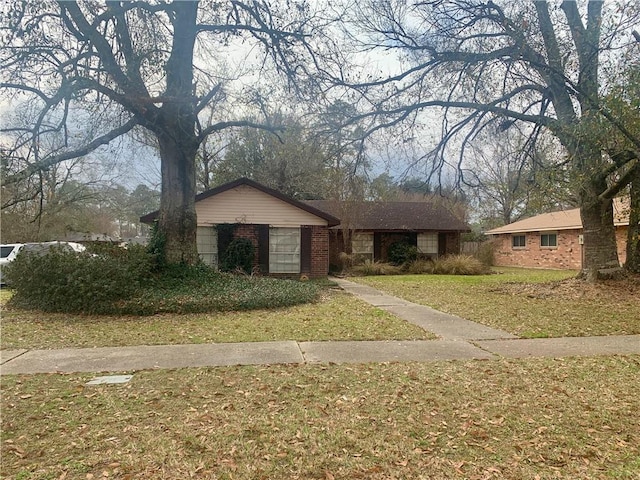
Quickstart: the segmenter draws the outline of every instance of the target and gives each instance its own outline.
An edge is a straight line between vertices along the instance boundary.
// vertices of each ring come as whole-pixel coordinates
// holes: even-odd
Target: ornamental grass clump
[[[363,263],[352,267],[351,272],[356,275],[366,276],[379,275],[396,275],[402,272],[401,266],[392,265],[388,263],[367,260]]]
[[[482,275],[490,273],[490,268],[479,260],[473,256],[460,254],[461,255],[449,255],[435,260],[434,264],[433,273],[436,274],[461,275]]]

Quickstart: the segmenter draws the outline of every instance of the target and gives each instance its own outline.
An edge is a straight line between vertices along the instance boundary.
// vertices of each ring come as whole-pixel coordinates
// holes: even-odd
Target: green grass
[[[316,365],[169,370],[136,372],[130,384],[89,387],[84,385],[93,375],[39,375],[2,377],[2,477],[8,479],[123,479],[146,478],[171,479],[197,478],[226,479],[516,479],[638,479],[640,475],[640,428],[637,389],[640,372],[640,356],[549,359],[359,365]]]
[[[640,334],[640,282],[637,278],[622,282],[606,282],[595,286],[571,279],[577,272],[507,268],[499,268],[496,274],[480,276],[415,275],[356,278],[352,279],[416,303],[427,305],[442,311],[508,331],[519,336],[533,338],[542,337]]]
[[[120,346],[225,342],[252,342],[278,340],[310,341],[315,340],[344,340],[427,339],[435,337],[423,330],[377,308],[371,306],[342,292],[326,290],[321,300],[315,303],[277,309],[236,312],[218,312],[202,314],[167,314],[141,317],[127,316],[91,316],[51,313],[5,308],[2,314],[2,334],[0,344],[2,349],[35,348],[49,349],[79,347]]]

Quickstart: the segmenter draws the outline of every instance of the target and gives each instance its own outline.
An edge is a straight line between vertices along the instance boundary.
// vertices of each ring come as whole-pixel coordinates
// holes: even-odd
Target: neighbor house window
[[[196,238],[197,242],[197,249],[199,256],[203,263],[209,266],[216,267],[218,266],[218,237],[215,227],[198,226],[197,229],[197,234]]]
[[[352,253],[355,258],[356,262],[362,262],[366,260],[373,261],[374,253],[374,234],[370,232],[368,233],[354,233],[352,237]]]
[[[526,236],[524,235],[513,235],[512,238],[512,247],[515,248],[524,248],[526,245]]]
[[[300,228],[270,228],[269,233],[269,273],[300,273],[300,249],[301,241]]]
[[[417,247],[420,252],[424,254],[437,255],[438,253],[438,233],[418,233],[417,238]]]
[[[551,233],[549,234],[541,234],[541,246],[544,247],[557,247],[557,234],[555,233]]]

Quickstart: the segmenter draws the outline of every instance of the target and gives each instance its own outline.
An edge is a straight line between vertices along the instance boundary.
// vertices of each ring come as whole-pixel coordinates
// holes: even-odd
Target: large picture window
[[[555,233],[549,233],[547,234],[541,234],[541,246],[544,247],[557,247],[557,234]]]
[[[374,256],[374,237],[373,233],[370,232],[366,233],[354,233],[352,237],[352,252],[358,263],[367,260],[373,262]]]
[[[418,233],[417,238],[417,247],[420,252],[424,254],[434,255],[438,255],[438,233]]]
[[[526,238],[524,234],[522,235],[513,235],[512,238],[512,247],[515,248],[524,248],[526,245]]]
[[[275,227],[269,229],[269,273],[300,273],[300,247],[301,243],[300,228],[289,228]]]
[[[209,227],[199,226],[197,229],[197,251],[202,262],[209,266],[216,267],[218,266],[218,237],[215,227]]]

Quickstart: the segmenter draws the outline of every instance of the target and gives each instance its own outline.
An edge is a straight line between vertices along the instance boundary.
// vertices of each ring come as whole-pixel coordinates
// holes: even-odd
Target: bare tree
[[[506,131],[489,127],[477,135],[474,143],[467,148],[467,161],[463,174],[466,187],[472,194],[484,228],[493,228],[511,223],[525,217],[549,211],[575,206],[576,201],[568,187],[562,156],[554,142],[537,141],[535,145],[529,145],[525,135],[513,128]]]
[[[471,0],[439,0],[415,2],[383,0],[362,4],[356,11],[349,34],[366,49],[399,52],[401,59],[397,72],[368,81],[343,81],[363,93],[361,101],[370,103],[370,113],[354,118],[371,122],[371,130],[419,121],[423,112],[434,109],[442,113],[442,139],[431,155],[436,171],[449,162],[462,168],[466,147],[479,132],[492,125],[505,130],[516,126],[529,131],[533,142],[542,131],[549,131],[560,141],[566,153],[566,164],[580,207],[584,231],[585,251],[584,276],[595,280],[602,270],[618,266],[613,219],[612,199],[631,179],[630,172],[637,163],[640,141],[601,100],[609,85],[599,74],[604,67],[613,67],[623,51],[638,47],[631,34],[631,27],[638,22],[638,9],[633,3],[608,5],[599,0],[589,0],[580,5],[570,0],[559,2],[502,2]],[[594,119],[605,121],[626,139],[625,149],[611,151],[593,136]]]
[[[195,158],[199,147],[210,134],[234,127],[263,126],[242,118],[224,119],[201,115],[205,108],[214,109],[223,98],[227,79],[237,77],[240,73],[221,74],[229,50],[240,48],[245,57],[260,51],[258,66],[270,60],[291,82],[303,69],[298,62],[308,50],[309,9],[304,3],[273,6],[269,2],[233,0],[226,2],[166,1],[86,1],[14,2],[2,13],[1,88],[6,99],[13,97],[32,104],[35,111],[30,123],[18,127],[24,136],[23,144],[32,146],[36,153],[26,167],[5,177],[4,184],[16,183],[66,160],[87,154],[136,129],[144,129],[156,138],[161,162],[162,187],[159,226],[166,239],[166,253],[168,261],[192,263],[197,260],[195,236],[196,220],[194,201],[196,190]],[[43,138],[52,132],[62,132],[65,138],[59,149],[44,152],[37,148]],[[101,117],[100,127],[75,138],[82,124]]]

